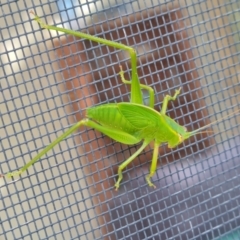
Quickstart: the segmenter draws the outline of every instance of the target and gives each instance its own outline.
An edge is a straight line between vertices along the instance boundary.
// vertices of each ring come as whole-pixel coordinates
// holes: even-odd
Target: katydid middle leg
[[[158,156],[159,148],[160,144],[156,142],[154,144],[154,148],[152,160],[151,162],[150,171],[146,178],[146,180],[149,186],[152,187],[156,188],[156,187],[151,181],[151,179],[155,173],[157,168],[157,164]]]
[[[149,141],[144,141],[141,147],[132,155],[120,165],[119,164],[118,171],[118,179],[116,183],[115,184],[116,189],[114,190],[118,190],[118,189],[120,185],[120,183],[123,177],[122,173],[123,169],[127,167],[136,157],[140,154],[149,143]]]
[[[149,93],[149,98],[150,96],[149,103],[149,107],[153,108],[154,106],[154,92],[153,88],[143,84],[140,84],[140,88],[143,89],[147,90]],[[127,81],[124,77],[124,70],[123,72],[122,67],[120,64],[120,72],[119,72],[122,82],[126,84],[132,85],[132,81],[128,80]],[[131,91],[134,91],[133,87]]]

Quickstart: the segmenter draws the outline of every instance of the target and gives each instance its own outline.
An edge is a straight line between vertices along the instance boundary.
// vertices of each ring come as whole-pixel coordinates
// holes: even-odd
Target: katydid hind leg
[[[34,20],[38,22],[42,28],[49,29],[47,30],[52,30],[66,33],[67,34],[85,39],[109,46],[112,47],[122,50],[126,51],[129,53],[131,61],[131,69],[132,67],[131,74],[131,101],[132,103],[143,104],[142,92],[141,91],[140,84],[137,72],[137,57],[135,49],[124,44],[123,44],[94,36],[91,35],[86,33],[72,30],[58,27],[49,25],[44,23],[34,12],[30,12],[34,15]]]
[[[90,120],[86,118],[78,122],[71,127],[65,132],[60,136],[52,142],[46,147],[41,151],[32,159],[19,170],[18,171],[10,172],[4,175],[10,178],[11,177],[18,176],[22,174],[25,171],[32,165],[36,162],[44,155],[49,151],[55,147],[55,146],[72,133],[77,130],[80,126],[85,125],[87,125],[87,122]]]
[[[133,154],[118,167],[118,179],[116,183],[115,184],[115,190],[117,191],[120,185],[120,183],[123,178],[122,172],[124,168],[125,169],[139,154],[140,154],[149,143],[149,142],[144,141],[141,147]]]
[[[149,95],[149,107],[153,108],[154,106],[154,91],[152,87],[142,84],[140,84],[140,88],[148,91]],[[124,72],[121,65],[120,66],[120,70],[119,74],[123,83],[125,84],[132,85],[132,81],[128,80],[126,80],[124,76]],[[131,90],[134,91],[134,89]]]
[[[93,121],[89,120],[88,121],[85,125],[94,129],[106,135],[112,139],[118,142],[129,145],[132,145],[140,142],[143,139],[136,138],[135,136],[131,135],[130,134],[120,130],[115,129],[105,126],[103,126]]]
[[[85,126],[91,127],[98,131],[103,133],[113,139],[119,142],[132,145],[137,143],[141,141],[141,139],[139,139],[131,135],[121,131],[114,129],[108,128],[104,126],[102,126],[91,120],[87,118],[85,118],[72,126],[65,132],[46,147],[41,151],[31,160],[20,169],[20,170],[12,172],[11,172],[4,175],[10,178],[11,177],[18,176],[20,175],[36,162],[44,155],[53,148],[64,139],[79,128],[79,127],[84,125]],[[136,156],[134,153],[133,158]]]
[[[157,168],[158,153],[160,144],[155,142],[154,145],[153,157],[151,162],[150,171],[148,175],[146,176],[146,180],[149,186],[152,187],[156,188],[156,187],[151,181],[151,179],[155,173]]]
[[[160,113],[165,115],[167,110],[167,106],[169,101],[173,101],[176,100],[176,99],[180,93],[181,89],[180,87],[179,89],[175,90],[175,92],[174,96],[166,95],[164,98],[161,111],[162,112]]]

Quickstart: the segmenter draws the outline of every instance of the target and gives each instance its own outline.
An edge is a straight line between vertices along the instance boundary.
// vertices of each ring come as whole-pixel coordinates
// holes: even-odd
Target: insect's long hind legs
[[[147,90],[149,93],[149,98],[150,96],[149,103],[149,107],[153,108],[154,106],[154,92],[153,88],[143,84],[140,84],[140,88],[143,89]],[[121,65],[120,66],[120,72],[119,72],[121,79],[124,84],[128,84],[131,85],[132,83],[132,81],[128,80],[127,81],[124,77],[124,72]]]
[[[176,89],[175,92],[174,96],[166,95],[163,101],[162,109],[161,110],[161,114],[165,114],[164,115],[166,114],[167,106],[169,101],[173,101],[176,100],[176,99],[180,93],[181,89],[180,87],[177,91]]]
[[[41,151],[31,160],[20,169],[20,170],[12,172],[7,173],[6,176],[10,178],[11,177],[18,176],[20,175],[25,171],[32,165],[37,161],[50,150],[64,139],[79,128],[79,127],[83,125],[87,126],[87,124],[90,120],[87,118],[85,118],[83,119],[72,126],[66,131]]]
[[[160,144],[155,142],[154,144],[154,148],[152,162],[151,161],[150,171],[148,175],[146,176],[146,180],[149,186],[152,187],[156,188],[156,187],[151,181],[151,179],[155,173],[157,168],[157,164],[158,156],[159,146]]]
[[[120,185],[120,183],[123,178],[122,172],[125,167],[126,169],[127,165],[128,165],[140,154],[149,143],[150,142],[143,142],[142,146],[132,155],[120,165],[119,164],[118,171],[118,179],[116,183],[115,184],[115,190],[117,191]]]

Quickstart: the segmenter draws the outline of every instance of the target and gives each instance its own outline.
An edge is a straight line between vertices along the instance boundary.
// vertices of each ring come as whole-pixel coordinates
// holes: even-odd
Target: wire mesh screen
[[[0,49],[1,53],[0,78],[0,138],[0,170],[2,174],[19,169],[72,125],[84,118],[86,109],[93,106],[111,103],[130,101],[129,86],[122,83],[119,74],[119,64],[124,70],[126,79],[130,78],[131,66],[128,53],[123,51],[57,32],[41,29],[28,12],[33,11],[45,22],[51,25],[82,31],[107,39],[123,43],[136,49],[138,58],[138,73],[141,83],[153,87],[155,94],[155,110],[160,111],[165,95],[173,95],[175,90],[181,88],[181,93],[175,101],[169,102],[167,114],[189,130],[194,130],[234,112],[239,108],[240,97],[239,70],[240,44],[239,40],[240,20],[240,1],[165,1],[161,0],[143,1],[120,0],[80,1],[41,1],[1,1],[0,8],[1,35]],[[90,128],[82,127],[56,146],[20,176],[10,178],[0,177],[1,192],[0,225],[0,239],[189,239],[240,239],[240,131],[240,114],[236,113],[215,124],[206,132],[196,135],[171,150],[165,143],[159,148],[158,167],[153,179],[156,189],[149,187],[145,181],[151,162],[153,151],[153,142],[123,171],[123,180],[118,191],[114,191],[118,166],[141,146],[121,144]],[[149,104],[149,94],[143,90],[144,104]]]

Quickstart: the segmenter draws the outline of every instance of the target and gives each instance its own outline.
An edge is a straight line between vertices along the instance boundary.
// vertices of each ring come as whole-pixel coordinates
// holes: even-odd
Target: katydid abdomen
[[[128,122],[124,116],[123,116],[119,110],[118,104],[116,103],[111,103],[111,104],[96,106],[87,109],[86,112],[86,117],[87,117],[97,122],[103,126],[108,126],[106,127],[110,128],[126,132],[127,133],[132,134],[136,133],[139,129],[134,128],[129,121]],[[124,130],[123,128],[122,126],[124,126]]]

